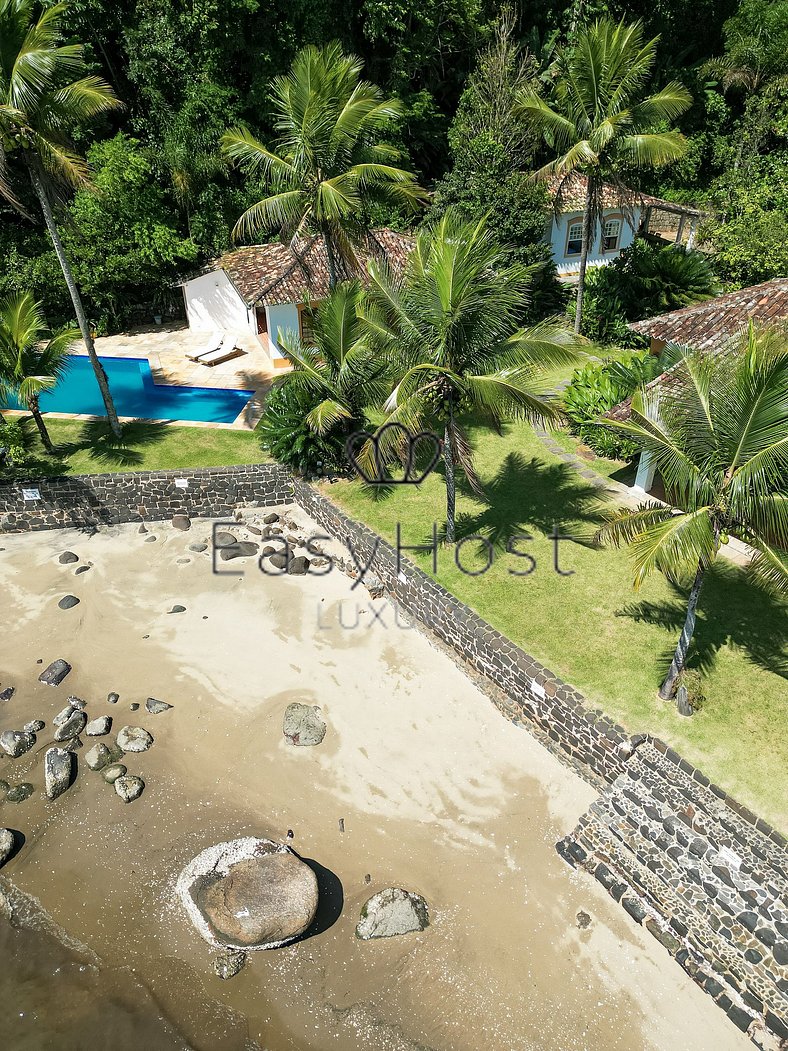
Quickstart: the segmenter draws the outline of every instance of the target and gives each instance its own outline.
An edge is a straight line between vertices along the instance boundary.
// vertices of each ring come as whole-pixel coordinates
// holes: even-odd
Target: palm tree
[[[427,197],[410,172],[397,166],[402,158],[399,150],[381,140],[401,112],[398,101],[385,98],[378,87],[360,79],[362,64],[357,57],[344,55],[338,42],[319,48],[310,45],[297,54],[289,74],[273,79],[271,93],[277,137],[271,151],[244,126],[229,130],[221,140],[226,157],[240,164],[249,176],[263,179],[270,194],[246,210],[235,226],[234,237],[276,230],[294,247],[304,235],[320,235],[325,243],[331,288],[343,277],[355,275],[359,269],[356,251],[363,238],[368,208],[380,200],[409,208],[418,207]]]
[[[586,178],[579,275],[576,305],[575,332],[580,333],[588,254],[602,214],[602,194],[604,182],[617,186],[624,204],[628,195],[617,174],[618,167],[656,168],[680,158],[686,149],[685,138],[677,131],[652,131],[657,124],[674,122],[691,104],[691,96],[683,85],[673,80],[654,95],[643,95],[655,62],[658,37],[644,43],[642,23],[627,25],[604,18],[584,27],[564,46],[558,60],[559,73],[550,103],[537,88],[526,90],[521,97],[521,114],[544,134],[547,143],[559,155],[535,174],[538,180],[558,176],[560,180],[556,201],[558,206],[566,180],[576,172]]]
[[[479,414],[497,426],[506,418],[520,417],[536,421],[554,420],[559,412],[539,396],[538,378],[542,367],[575,361],[578,339],[557,323],[547,322],[525,329],[520,326],[534,269],[517,264],[504,265],[505,251],[488,232],[485,220],[465,223],[451,207],[435,225],[421,229],[402,275],[396,275],[383,264],[370,263],[371,285],[363,310],[372,341],[396,371],[395,385],[386,403],[388,422],[399,422],[413,434],[430,424],[442,433],[447,497],[446,540],[455,542],[456,466],[461,468],[475,492],[483,491],[474,469],[471,445],[459,419],[468,412]],[[397,431],[391,428],[380,435],[381,452],[394,457]]]
[[[359,282],[355,280],[339,284],[313,313],[311,337],[306,341],[287,334],[281,336],[281,344],[294,368],[284,381],[305,395],[313,406],[305,418],[311,431],[321,437],[338,431],[347,434],[355,427],[364,424],[364,409],[368,406],[382,403],[390,389],[387,379],[388,365],[372,348],[359,312],[364,292]]]
[[[85,67],[82,45],[63,43],[62,21],[69,7],[66,2],[44,7],[37,18],[34,0],[0,0],[0,195],[24,212],[8,180],[8,156],[20,155],[40,206],[73,303],[77,321],[100,389],[111,428],[118,437],[121,431],[106,375],[98,357],[78,289],[54,218],[53,203],[59,190],[82,188],[91,185],[87,165],[71,144],[68,133],[73,127],[120,106],[109,85],[97,76],[78,76]]]
[[[630,421],[605,421],[605,425],[627,433],[651,456],[663,479],[669,504],[651,502],[617,510],[599,531],[598,537],[615,545],[630,544],[634,556],[636,589],[656,568],[674,581],[691,581],[685,622],[669,670],[659,692],[663,699],[671,698],[683,670],[694,631],[697,605],[705,577],[732,533],[757,552],[748,569],[754,580],[770,589],[788,591],[788,342],[785,333],[757,331],[752,326],[727,353],[705,356],[693,350],[677,348],[678,360],[669,382],[646,388],[634,397]]]
[[[0,303],[0,393],[6,398],[10,395],[28,407],[38,428],[44,448],[51,453],[54,449],[38,404],[41,393],[53,388],[68,366],[70,349],[79,335],[76,328],[65,329],[44,342],[46,327],[40,303],[36,303],[29,292],[7,298]]]

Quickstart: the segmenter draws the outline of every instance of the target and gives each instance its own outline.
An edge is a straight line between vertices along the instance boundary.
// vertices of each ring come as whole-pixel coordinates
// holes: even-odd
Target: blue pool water
[[[147,358],[101,358],[118,415],[161,420],[178,420],[223,423],[233,422],[253,395],[250,391],[155,384]],[[81,355],[74,355],[67,370],[54,389],[40,396],[41,411],[104,416],[105,409],[89,358]]]

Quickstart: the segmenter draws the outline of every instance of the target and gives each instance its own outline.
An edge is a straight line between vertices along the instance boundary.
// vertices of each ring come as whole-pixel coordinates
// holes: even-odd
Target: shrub
[[[637,339],[627,328],[627,323],[651,317],[702,301],[718,292],[718,286],[710,265],[702,253],[666,243],[654,237],[639,237],[609,265],[592,269],[587,276],[583,323],[583,333],[597,342],[633,345]]]
[[[308,427],[305,416],[315,406],[308,396],[285,379],[268,393],[264,414],[258,428],[262,446],[278,461],[297,473],[308,476],[313,475],[328,474],[346,469],[345,436],[335,433],[320,437]],[[364,420],[357,422],[359,428],[364,426]]]
[[[572,379],[563,396],[564,409],[570,421],[570,429],[599,455],[614,459],[630,459],[638,452],[638,446],[626,436],[599,426],[596,422],[603,414],[628,397],[640,386],[652,380],[660,371],[659,359],[647,352],[633,352],[622,359],[593,362],[574,372]]]

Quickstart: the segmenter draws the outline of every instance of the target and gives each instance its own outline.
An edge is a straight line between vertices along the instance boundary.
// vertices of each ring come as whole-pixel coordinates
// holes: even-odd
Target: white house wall
[[[268,330],[271,358],[280,358],[286,356],[279,346],[280,335],[290,337],[297,337],[299,333],[299,316],[296,304],[267,305]]]
[[[184,286],[184,294],[188,321],[190,329],[199,331],[256,329],[253,313],[248,310],[243,300],[223,270],[217,270],[188,281]]]
[[[609,208],[604,211],[602,221],[598,223],[593,242],[589,251],[588,266],[599,266],[610,262],[617,257],[620,251],[632,244],[640,221],[640,209],[632,209],[631,222],[623,217],[618,249],[613,252],[601,252],[602,233],[605,219],[614,216],[619,219],[622,215],[621,209]],[[578,273],[580,260],[578,255],[566,256],[566,245],[569,226],[582,218],[582,212],[568,212],[552,218],[550,222],[548,239],[551,244],[554,259],[560,277]]]

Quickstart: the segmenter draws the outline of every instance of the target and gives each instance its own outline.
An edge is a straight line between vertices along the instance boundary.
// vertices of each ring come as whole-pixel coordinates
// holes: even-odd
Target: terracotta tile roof
[[[204,268],[202,274],[218,269],[223,269],[248,306],[263,302],[271,305],[298,303],[325,298],[329,291],[329,275],[325,247],[321,238],[313,237],[295,252],[287,245],[275,243],[242,247],[225,254]],[[368,234],[368,245],[359,254],[360,262],[365,266],[369,257],[384,258],[396,269],[402,269],[413,246],[413,237],[388,229],[378,229]]]
[[[662,342],[689,346],[714,352],[720,349],[752,319],[764,323],[788,320],[788,278],[777,278],[772,280],[713,298],[688,307],[629,325],[630,330]]]
[[[687,346],[713,354],[724,352],[734,337],[744,330],[751,319],[762,324],[785,322],[788,318],[788,278],[779,278],[710,299],[698,304],[629,325],[630,330],[661,342]],[[681,362],[648,384],[647,389],[658,385],[664,390],[668,390],[679,382]],[[631,414],[631,399],[627,399],[607,412],[604,418],[627,421]]]
[[[584,208],[587,185],[587,177],[575,171],[564,177],[557,175],[550,176],[546,183],[550,196],[555,200],[561,187],[561,211],[578,211]],[[654,206],[693,215],[701,215],[698,210],[690,206],[667,201],[635,190],[624,190],[623,203],[625,207]],[[605,182],[602,189],[602,205],[606,208],[617,208],[622,206],[622,191],[617,187]]]

